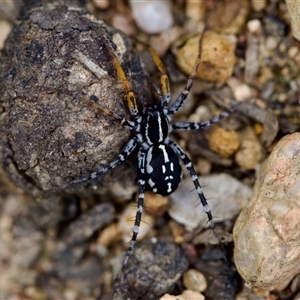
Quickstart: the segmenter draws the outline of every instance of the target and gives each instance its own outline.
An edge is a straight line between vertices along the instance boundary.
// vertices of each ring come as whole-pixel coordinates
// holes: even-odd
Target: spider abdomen
[[[158,144],[150,147],[147,152],[145,164],[145,174],[147,177],[147,182],[149,186],[154,193],[159,194],[163,196],[167,196],[176,190],[181,180],[182,174],[178,156],[177,155],[170,146],[163,144]]]

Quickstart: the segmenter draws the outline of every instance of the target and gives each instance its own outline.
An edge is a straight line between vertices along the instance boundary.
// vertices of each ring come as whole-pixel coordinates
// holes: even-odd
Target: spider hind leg
[[[166,140],[168,144],[180,158],[189,172],[194,185],[199,197],[204,210],[207,215],[210,226],[213,232],[215,233],[215,225],[210,207],[209,207],[208,203],[198,179],[196,172],[192,163],[183,150],[179,145],[174,142],[170,140]]]
[[[144,199],[144,194],[146,186],[145,169],[145,158],[147,150],[144,148],[142,146],[138,153],[138,165],[139,169],[138,176],[138,197],[137,210],[135,218],[133,230],[132,237],[129,243],[129,246],[126,252],[124,261],[123,262],[121,272],[121,283],[123,283],[124,279],[124,271],[127,264],[131,255],[132,255],[137,238],[139,232],[143,209]]]

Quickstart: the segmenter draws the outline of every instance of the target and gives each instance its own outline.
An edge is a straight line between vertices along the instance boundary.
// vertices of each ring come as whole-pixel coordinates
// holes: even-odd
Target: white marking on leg
[[[211,211],[208,205],[208,204],[204,206],[204,210],[207,214],[208,213]]]
[[[165,165],[162,165],[162,169],[163,175],[166,171],[166,169]]]
[[[134,224],[133,231],[134,233],[138,234],[139,230],[139,226],[135,225]]]
[[[192,180],[194,181],[198,180],[198,176],[196,175],[192,175]]]
[[[203,192],[201,188],[199,187],[197,187],[197,193],[199,194],[203,194]]]

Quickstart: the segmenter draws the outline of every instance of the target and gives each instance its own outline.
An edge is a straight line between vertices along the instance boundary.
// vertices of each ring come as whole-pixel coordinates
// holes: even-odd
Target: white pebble
[[[247,26],[248,30],[252,33],[257,33],[261,28],[261,22],[257,19],[252,20],[248,21]]]
[[[173,25],[173,17],[172,15],[170,1],[163,0],[145,0],[143,1],[129,0],[132,11],[133,16],[139,28],[145,32],[151,34],[159,33],[169,28]]]

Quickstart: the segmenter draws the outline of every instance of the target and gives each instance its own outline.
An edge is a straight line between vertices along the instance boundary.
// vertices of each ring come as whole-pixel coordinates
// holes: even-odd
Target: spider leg
[[[168,105],[170,101],[171,97],[170,87],[169,78],[167,74],[167,71],[163,63],[154,49],[150,46],[148,46],[148,49],[156,66],[158,69],[162,74],[160,78],[160,88],[162,96],[161,99],[162,107],[165,114],[167,115],[168,109]]]
[[[191,72],[189,76],[185,87],[168,111],[168,117],[171,118],[175,112],[177,112],[181,107],[188,96],[192,87],[194,78],[196,74],[201,61],[202,47],[202,42],[205,31],[204,29],[199,41],[198,55],[195,63]]]
[[[215,226],[212,215],[211,210],[204,195],[203,191],[199,182],[198,177],[196,173],[192,163],[183,150],[179,145],[172,141],[168,139],[167,138],[166,142],[175,152],[181,159],[189,172],[197,192],[205,212],[207,214],[209,221],[211,229],[215,232]]]
[[[64,189],[71,185],[85,182],[87,181],[96,179],[99,176],[104,174],[110,170],[113,169],[119,165],[126,160],[129,155],[130,155],[140,142],[142,142],[142,136],[139,134],[135,136],[125,145],[120,154],[118,155],[117,159],[108,164],[106,167],[102,168],[99,170],[94,172],[87,176],[77,179],[74,180],[70,182],[66,185],[60,189]]]
[[[138,153],[138,182],[137,180],[139,190],[137,208],[133,230],[132,238],[131,239],[125,257],[122,267],[121,283],[122,283],[124,279],[123,275],[124,276],[123,272],[128,262],[128,261],[134,250],[134,248],[139,231],[141,219],[142,217],[144,198],[144,193],[146,185],[145,172],[145,165],[146,149],[142,147],[141,148]]]
[[[108,109],[104,107],[96,102],[89,100],[81,100],[83,104],[84,104],[90,107],[95,110],[95,111],[112,118],[119,122],[122,126],[127,128],[131,130],[137,130],[139,124],[135,123],[137,122],[130,121],[118,114],[116,114]]]
[[[220,120],[229,116],[232,111],[228,111],[230,112],[223,112],[219,115],[209,120],[202,122],[198,123],[192,122],[177,122],[173,124],[169,125],[171,126],[171,131],[176,130],[196,130],[207,127],[220,122]]]
[[[127,106],[128,104],[129,111],[132,117],[137,120],[140,120],[141,117],[139,113],[135,96],[130,83],[126,76],[124,71],[120,63],[115,55],[111,49],[107,44],[106,48],[110,54],[113,60],[113,62],[117,72],[117,74],[126,92]]]

